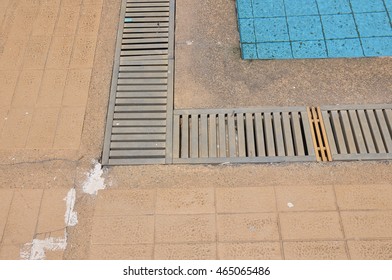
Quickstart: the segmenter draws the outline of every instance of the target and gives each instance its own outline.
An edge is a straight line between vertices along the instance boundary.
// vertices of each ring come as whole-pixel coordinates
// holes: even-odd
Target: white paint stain
[[[20,258],[26,260],[45,260],[46,256],[45,252],[50,251],[64,251],[67,246],[67,233],[65,228],[64,231],[64,237],[55,238],[51,237],[43,239],[33,239],[31,243],[26,243],[20,251]],[[78,222],[77,213],[74,209],[76,198],[76,191],[73,187],[67,194],[67,196],[63,199],[66,204],[66,211],[64,215],[64,221],[65,227],[71,226],[75,226]]]
[[[293,208],[294,206],[294,204],[290,202],[288,204],[287,202],[287,206],[290,208]]]
[[[64,238],[55,238],[51,237],[43,240],[35,239],[30,243],[25,244],[24,248],[21,250],[20,255],[21,259],[28,260],[44,260],[46,257],[45,251],[62,251],[66,249],[67,243],[66,232],[64,232]]]
[[[77,212],[74,211],[74,207],[76,199],[76,190],[73,188],[68,192],[66,197],[64,199],[66,202],[66,212],[64,216],[65,218],[65,225],[68,226],[74,226],[78,223]]]
[[[84,192],[92,195],[96,195],[99,190],[104,189],[105,189],[105,185],[104,178],[102,178],[103,173],[102,166],[99,162],[94,162],[94,168],[89,172],[88,177],[84,183],[82,187]]]

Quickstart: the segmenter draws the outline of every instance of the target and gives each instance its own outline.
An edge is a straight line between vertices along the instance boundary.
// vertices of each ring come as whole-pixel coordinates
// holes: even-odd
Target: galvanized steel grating
[[[321,108],[333,160],[369,160],[392,159],[392,104],[383,104],[381,105],[323,106]]]
[[[307,161],[316,161],[306,107],[290,107],[288,108],[264,108],[230,109],[174,110],[173,122],[173,163],[231,163],[274,162]]]
[[[174,0],[127,0],[123,2],[121,13],[121,22],[119,26],[110,100],[107,122],[103,155],[103,164],[108,165],[135,164],[150,164],[165,163],[172,146],[165,143],[171,143],[167,138],[171,133],[173,101],[174,33]]]

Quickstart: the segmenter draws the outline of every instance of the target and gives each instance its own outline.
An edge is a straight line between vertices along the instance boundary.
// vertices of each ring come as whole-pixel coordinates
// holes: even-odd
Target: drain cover
[[[392,159],[392,105],[385,104],[381,105],[374,105],[334,106],[325,106],[321,107],[322,114],[324,121],[333,160],[365,160],[388,159]]]
[[[232,163],[249,162],[278,162],[301,161],[316,161],[307,113],[305,107],[287,108],[264,108],[230,109],[190,110],[174,110],[173,163],[221,163],[228,162]]]

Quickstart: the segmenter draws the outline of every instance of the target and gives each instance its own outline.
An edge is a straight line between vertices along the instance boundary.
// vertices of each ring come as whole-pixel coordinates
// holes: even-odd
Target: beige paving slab
[[[13,190],[0,190],[0,244],[2,239],[5,227],[7,220],[13,195]]]
[[[26,49],[25,54],[23,66],[24,69],[44,69],[52,37],[45,35],[47,36],[31,36]]]
[[[37,233],[46,233],[59,231],[58,237],[64,236],[64,234],[65,222],[66,204],[65,199],[69,190],[70,189],[45,189],[43,193],[42,201],[40,209],[40,213],[38,218],[37,229]],[[55,237],[52,233],[50,237]]]
[[[5,70],[16,70],[20,69],[23,62],[23,57],[29,38],[28,36],[18,35],[14,35],[7,38],[4,47],[2,54],[0,54],[0,69]]]
[[[156,191],[153,189],[137,189],[133,190],[104,190],[98,192],[94,215],[97,216],[112,216],[131,215],[154,214],[155,210],[155,197]]]
[[[80,6],[83,2],[82,0],[63,0],[62,3],[63,6],[67,6],[74,7]]]
[[[156,213],[161,214],[202,214],[215,213],[214,190],[213,188],[204,188],[200,189],[157,189],[157,196]]]
[[[79,35],[75,37],[73,53],[71,58],[70,65],[71,68],[92,68],[93,66],[95,52],[97,36],[87,36]]]
[[[91,242],[95,244],[152,244],[154,240],[154,217],[145,215],[146,216],[113,216],[109,217],[101,216],[94,217]]]
[[[45,251],[45,260],[63,260],[64,254],[64,250],[53,250],[55,251],[48,250],[50,251]]]
[[[155,218],[155,242],[160,243],[173,243],[196,242],[214,242],[216,238],[215,221],[215,215],[157,215]]]
[[[1,245],[0,246],[0,260],[19,260],[21,259],[20,254],[21,249],[23,248],[23,245],[17,245],[19,244],[13,245],[7,245],[3,244]]]
[[[91,245],[90,250],[89,259],[94,260],[151,260],[153,255],[153,250],[154,244],[136,244],[134,245]]]
[[[282,259],[281,251],[279,242],[254,242],[250,243],[218,243],[218,258],[224,260],[250,260],[248,259],[257,260],[277,260]]]
[[[4,108],[6,107],[8,108],[11,104],[19,73],[18,71],[0,71],[0,108]]]
[[[343,260],[348,258],[345,247],[345,241],[309,241],[307,242],[285,242],[283,243],[285,258],[291,260]]]
[[[359,260],[392,260],[392,240],[375,240],[361,241],[347,241],[350,253],[352,259]]]
[[[392,209],[392,184],[386,185],[341,185],[335,186],[336,195],[338,204],[341,210],[350,210],[385,209]]]
[[[88,5],[84,4],[81,9],[80,19],[79,21],[77,33],[78,35],[91,36],[93,36],[91,35],[97,36],[99,28],[101,16],[102,6],[100,5]]]
[[[380,238],[392,238],[392,211],[352,211],[348,212],[342,212],[341,214],[344,230],[347,238],[369,238],[373,239]]]
[[[0,137],[0,149],[20,148],[24,148],[26,143],[27,137],[29,130],[32,117],[32,112],[30,108],[17,108],[15,109],[11,109],[8,114],[7,119],[4,123],[2,133]]]
[[[282,235],[283,240],[309,240],[313,239],[336,240],[343,239],[343,233],[340,224],[338,212],[306,212],[296,213],[282,213],[279,215]]]
[[[154,251],[154,259],[159,260],[209,260],[216,259],[216,243],[197,243],[195,244],[156,244]]]
[[[34,36],[45,35],[47,36],[53,34],[59,11],[59,6],[60,2],[58,1],[49,1],[44,4],[41,4],[39,12],[33,26],[32,35]]]
[[[252,241],[275,240],[279,240],[279,235],[277,214],[273,213],[252,213],[250,214],[222,214],[217,216],[218,240],[221,241]]]
[[[21,108],[21,107],[25,108],[27,107],[32,108],[35,106],[38,95],[41,82],[43,74],[43,70],[23,70],[20,74],[18,82],[15,91],[12,103],[12,108]]]
[[[74,40],[74,36],[57,36],[52,38],[52,40],[47,59],[46,68],[49,69],[64,69],[68,68],[72,52]]]
[[[26,148],[37,149],[48,149],[52,148],[53,143],[60,111],[60,108],[40,108],[36,109],[32,120],[28,137],[27,136]]]
[[[304,186],[298,185],[296,186],[279,186],[275,187],[277,199],[277,203],[279,211],[311,211],[318,210],[322,211],[329,210],[336,210],[336,203],[334,194],[333,187],[329,185],[325,186]]]
[[[80,145],[81,132],[83,127],[85,108],[83,107],[64,107],[61,111],[58,124],[56,133],[53,147],[57,149],[78,149]]]
[[[67,82],[64,91],[64,96],[62,102],[64,106],[86,106],[88,96],[91,76],[91,69],[76,69],[74,70],[69,70],[67,78]]]
[[[80,13],[80,6],[76,5],[77,6],[69,6],[64,4],[66,3],[62,3],[61,8],[59,12],[58,18],[54,32],[55,36],[65,36],[74,35],[76,32],[78,22]]]
[[[22,190],[15,190],[8,218],[7,224],[5,228],[3,239],[3,244],[21,244],[31,242],[33,238],[35,232],[41,201],[43,191],[36,189],[26,189]]]
[[[242,187],[238,188],[216,188],[217,212],[220,213],[230,213],[263,212],[272,212],[276,211],[275,195],[273,187],[265,187],[261,188],[255,187]]]
[[[59,107],[61,106],[67,75],[67,70],[45,70],[43,76],[42,82],[37,100],[37,107]]]

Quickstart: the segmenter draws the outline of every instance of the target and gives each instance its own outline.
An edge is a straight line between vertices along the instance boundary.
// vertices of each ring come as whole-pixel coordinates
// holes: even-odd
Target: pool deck
[[[106,189],[93,196],[84,191],[87,178],[102,175],[93,171],[93,162],[101,156],[120,4],[116,0],[0,1],[0,254],[0,259],[34,258],[32,241],[51,239],[62,243],[66,236],[67,249],[55,250],[45,247],[46,259],[343,259],[390,259],[392,250],[392,167],[389,161],[306,164],[159,166],[112,167],[103,171]],[[282,62],[241,61],[240,56],[234,1],[216,0],[184,0],[177,3],[175,106],[201,108],[214,107],[265,106],[392,103],[392,67],[390,58],[322,60]],[[72,189],[76,189],[76,202],[73,209],[64,200]],[[70,214],[77,211],[78,223],[74,226]]]

